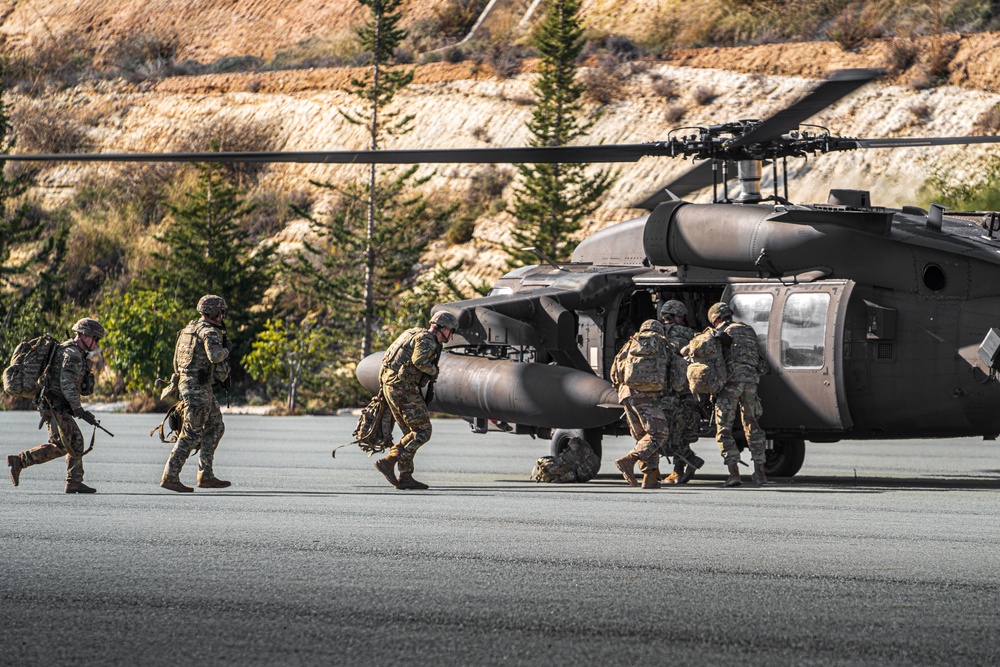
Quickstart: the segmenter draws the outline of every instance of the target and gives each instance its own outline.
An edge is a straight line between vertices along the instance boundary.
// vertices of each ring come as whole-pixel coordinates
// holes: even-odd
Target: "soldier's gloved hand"
[[[96,419],[92,413],[81,407],[73,410],[73,417],[79,418],[83,420],[89,424],[96,424]]]

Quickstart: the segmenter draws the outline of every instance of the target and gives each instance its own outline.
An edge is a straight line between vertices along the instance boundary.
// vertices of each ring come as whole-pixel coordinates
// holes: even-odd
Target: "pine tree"
[[[555,261],[568,260],[572,251],[571,236],[580,229],[581,220],[596,209],[600,199],[611,186],[617,174],[608,170],[589,176],[584,164],[516,164],[519,176],[511,212],[520,221],[513,232],[515,243],[509,263],[512,267],[536,261],[533,255],[519,251],[521,247],[533,246]],[[544,16],[531,40],[541,57],[534,89],[537,101],[528,124],[531,146],[548,147],[566,145],[587,133],[593,123],[581,123],[577,118],[581,109],[579,100],[585,87],[575,79],[576,63],[583,47],[583,31],[579,17],[579,0],[547,0]]]
[[[381,325],[391,312],[393,300],[412,283],[415,265],[430,239],[437,233],[441,221],[451,210],[431,215],[422,196],[412,193],[413,188],[426,182],[427,178],[416,179],[417,167],[406,168],[380,180],[377,165],[369,167],[367,180],[341,188],[329,183],[313,183],[320,187],[338,190],[339,200],[331,214],[323,219],[307,216],[321,243],[306,246],[295,269],[320,302],[327,304],[345,338],[360,338],[361,357],[370,355]],[[395,50],[407,34],[400,27],[399,0],[357,0],[370,9],[370,19],[358,32],[362,45],[370,53],[371,65],[365,76],[353,77],[348,88],[360,101],[359,109],[341,114],[350,122],[367,127],[370,150],[378,150],[386,138],[406,134],[414,116],[388,110],[397,92],[413,81],[413,70],[389,69]]]
[[[161,293],[163,299],[171,299],[193,309],[199,298],[206,294],[216,294],[226,299],[228,306],[226,321],[230,336],[235,344],[234,359],[242,356],[262,327],[267,315],[259,307],[266,291],[273,281],[272,261],[275,249],[271,243],[260,244],[248,236],[241,221],[254,207],[230,181],[221,164],[197,164],[198,176],[194,187],[182,193],[179,202],[166,203],[172,219],[164,233],[156,237],[165,249],[151,253],[155,264],[145,273],[144,282]]]

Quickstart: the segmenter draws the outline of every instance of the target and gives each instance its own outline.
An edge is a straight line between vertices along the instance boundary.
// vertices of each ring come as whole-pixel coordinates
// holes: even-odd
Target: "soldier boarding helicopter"
[[[643,321],[656,316],[656,304],[673,298],[686,304],[693,327],[705,326],[708,306],[721,299],[730,303],[736,319],[753,325],[772,370],[760,381],[761,423],[769,438],[766,472],[770,476],[793,476],[803,465],[805,442],[979,436],[994,440],[1000,431],[1000,385],[991,382],[1000,363],[1000,269],[1000,213],[944,214],[943,207],[893,209],[871,206],[868,191],[832,189],[826,204],[794,205],[787,195],[787,158],[849,150],[1000,142],[1000,137],[852,138],[832,136],[826,129],[799,130],[803,121],[882,74],[877,70],[840,70],[799,101],[770,118],[675,130],[665,141],[620,145],[421,150],[53,155],[7,155],[14,160],[357,163],[362,164],[632,162],[647,156],[685,157],[702,162],[635,206],[651,213],[607,228],[583,240],[567,263],[550,262],[519,268],[498,279],[489,296],[435,306],[457,316],[460,326],[442,358],[430,410],[467,418],[476,434],[488,432],[491,422],[507,422],[515,433],[548,438],[555,455],[574,437],[583,438],[600,457],[603,434],[627,434],[608,375],[616,350]],[[356,374],[367,390],[377,392],[380,352],[361,361]],[[714,203],[694,205],[681,198],[710,185]],[[759,183],[765,162],[773,169],[774,194],[764,197]],[[730,197],[729,180],[739,180],[739,192]],[[784,192],[778,195],[780,161]]]

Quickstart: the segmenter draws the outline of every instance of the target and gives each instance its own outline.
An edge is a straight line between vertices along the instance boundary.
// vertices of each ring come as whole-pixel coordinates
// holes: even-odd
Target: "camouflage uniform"
[[[673,456],[679,455],[690,462],[694,455],[689,444],[697,441],[701,416],[697,398],[686,388],[678,392],[674,391],[664,392],[663,401],[663,409],[670,422],[671,438],[669,453]],[[694,329],[678,324],[667,324],[665,334],[668,341],[678,352],[689,343],[695,334]]]
[[[229,356],[232,345],[221,329],[203,317],[189,323],[179,334],[175,345],[174,370],[180,377],[179,390],[182,405],[183,427],[163,472],[162,482],[178,482],[181,470],[192,451],[200,448],[198,471],[199,480],[214,478],[213,464],[215,451],[225,431],[220,408],[212,386],[225,381],[229,374]]]
[[[44,386],[44,393],[39,405],[40,414],[48,428],[49,442],[16,455],[22,468],[47,462],[65,456],[67,463],[67,483],[81,483],[84,477],[83,456],[85,449],[84,437],[74,418],[74,413],[82,414],[81,396],[92,394],[94,387],[94,378],[87,354],[72,338],[60,344],[56,347]]]
[[[620,350],[613,363],[611,374],[611,380],[618,393],[619,402],[624,406],[626,419],[632,436],[637,442],[635,446],[624,458],[639,460],[643,474],[658,474],[659,459],[661,452],[666,452],[670,442],[670,426],[663,409],[662,400],[669,390],[653,391],[640,391],[630,387],[624,382],[628,360],[628,350],[631,343],[631,338]],[[664,354],[666,354],[667,340],[662,334],[664,325],[655,320],[647,320],[640,329],[640,333],[651,330],[660,334]]]
[[[432,430],[426,403],[419,389],[438,377],[438,365],[443,346],[431,330],[420,328],[412,328],[401,334],[385,353],[380,372],[380,382],[384,397],[395,421],[399,424],[403,434],[401,440],[390,449],[388,456],[398,458],[398,469],[401,474],[414,472],[413,459],[417,450],[430,439]]]
[[[716,423],[716,438],[727,465],[739,461],[739,452],[732,434],[732,426],[739,412],[753,462],[763,466],[766,456],[766,436],[759,425],[760,403],[757,394],[760,375],[761,353],[756,333],[752,327],[746,324],[728,321],[720,323],[715,330],[726,333],[733,340],[730,346],[723,345],[723,355],[725,359],[728,379],[723,388],[713,397]]]

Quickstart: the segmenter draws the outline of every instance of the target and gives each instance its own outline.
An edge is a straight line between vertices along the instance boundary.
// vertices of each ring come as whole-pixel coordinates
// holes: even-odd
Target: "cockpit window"
[[[781,365],[787,368],[822,368],[824,364],[827,314],[830,302],[830,295],[825,293],[801,293],[789,295],[785,302],[781,326]]]
[[[762,350],[766,349],[767,333],[768,335],[770,313],[773,301],[773,295],[765,293],[744,293],[734,295],[730,300],[730,305],[733,310],[735,321],[747,324],[753,327],[757,335]]]

